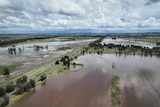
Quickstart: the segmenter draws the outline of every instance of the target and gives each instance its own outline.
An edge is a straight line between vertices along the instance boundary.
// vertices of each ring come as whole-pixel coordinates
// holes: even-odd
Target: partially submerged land
[[[98,106],[107,107],[132,107],[132,101],[128,101],[127,98],[129,98],[129,94],[125,94],[131,91],[136,94],[138,90],[143,91],[140,93],[144,99],[144,103],[136,102],[140,99],[135,96],[134,95],[133,100],[138,107],[145,103],[149,105],[145,107],[155,106],[155,107],[159,106],[157,95],[160,92],[156,90],[159,89],[158,85],[151,83],[152,78],[149,76],[160,73],[156,70],[159,68],[154,68],[153,71],[149,71],[148,68],[142,68],[140,69],[148,69],[144,71],[142,73],[141,70],[134,72],[135,69],[139,70],[139,66],[132,63],[128,65],[124,62],[120,60],[116,61],[115,56],[120,56],[117,58],[121,59],[121,56],[129,57],[128,59],[133,58],[130,56],[138,56],[139,59],[144,60],[139,57],[145,56],[146,58],[155,56],[160,57],[160,52],[159,47],[157,44],[159,41],[159,37],[154,37],[154,41],[151,37],[142,38],[144,39],[142,40],[140,38],[132,40],[136,42],[139,41],[143,41],[145,40],[150,41],[154,44],[152,48],[147,47],[143,46],[131,45],[127,45],[108,43],[103,43],[103,40],[108,39],[114,40],[115,42],[117,38],[95,38],[93,42],[79,43],[75,45],[76,44],[66,46],[64,45],[57,47],[57,51],[66,51],[72,49],[71,51],[65,53],[51,58],[48,63],[47,61],[40,66],[28,71],[7,78],[7,81],[4,81],[1,85],[1,90],[6,94],[2,94],[1,102],[3,106],[7,105],[9,102],[9,106],[18,107],[24,106],[29,106],[33,107],[36,106],[35,101],[39,100],[38,106],[43,107],[47,105],[51,107],[51,106],[62,107],[60,106],[70,107],[74,106],[79,107],[85,107],[83,106],[92,107],[100,107]],[[147,97],[146,98],[142,88],[136,89],[139,84],[134,81],[139,81],[142,79],[142,83],[140,84],[146,83],[145,87],[147,91],[156,102],[156,104],[152,105],[153,101]],[[42,101],[43,98],[39,96],[45,96],[51,102]],[[123,38],[124,40],[131,41],[130,38]],[[25,103],[14,103],[18,100]],[[9,92],[5,92],[8,86],[9,88]],[[24,96],[25,101],[19,99]],[[141,76],[145,76],[144,79],[138,78]],[[127,80],[130,76],[131,80],[129,80],[127,84]],[[148,84],[154,88],[148,88]],[[68,73],[71,71],[76,71],[78,72]],[[149,70],[153,67],[149,65]],[[152,95],[151,90],[156,95]],[[136,75],[136,79],[132,78]],[[155,66],[158,64],[154,62]],[[37,94],[34,94],[35,90]],[[32,43],[31,41],[27,43]],[[111,57],[106,57],[108,55]],[[136,67],[134,68],[132,64]],[[152,72],[154,74],[149,74]],[[160,81],[156,79],[155,81]],[[46,83],[47,85],[43,87]],[[43,89],[44,95],[42,92]],[[132,93],[130,96],[133,96]],[[33,97],[31,97],[33,93]],[[146,101],[152,102],[150,103]],[[82,40],[87,38],[81,39]],[[34,42],[35,43],[39,42]]]

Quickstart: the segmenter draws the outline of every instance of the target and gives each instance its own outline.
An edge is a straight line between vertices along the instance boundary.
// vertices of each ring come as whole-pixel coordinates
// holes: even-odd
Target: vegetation
[[[29,40],[25,42],[22,43],[24,44],[28,44],[41,43],[49,42],[53,42],[56,41],[52,38],[48,38],[50,39],[39,39]]]
[[[5,89],[2,87],[0,87],[0,97],[3,97],[5,94]]]
[[[28,81],[26,80],[28,80],[27,76],[23,76],[19,78],[18,78],[16,82],[16,94],[24,94],[22,93],[30,91],[31,88],[35,87],[35,80],[31,79]]]
[[[9,72],[9,73],[15,70],[16,68],[16,66],[0,66],[0,75],[7,74],[8,74],[8,70]]]
[[[111,100],[112,106],[116,106],[117,107],[117,105],[121,105],[122,104],[121,99],[121,92],[119,86],[119,82],[118,84],[119,80],[119,77],[118,76],[114,76],[112,77],[111,86]]]
[[[46,47],[43,46],[35,45],[33,46],[35,51],[43,50],[44,48],[47,49],[48,51],[48,45],[44,46]]]
[[[62,57],[60,61],[62,62],[64,66],[70,66],[70,61],[71,61],[69,57],[70,56],[66,56]]]
[[[112,67],[113,69],[116,68],[114,63],[112,63]]]
[[[56,60],[55,65],[58,65],[59,64],[59,60]]]
[[[17,84],[21,84],[27,82],[27,76],[23,76],[19,78],[18,78],[16,82]]]
[[[46,75],[44,74],[43,73],[40,77],[40,81],[44,81],[46,79]]]
[[[73,49],[70,47],[61,47],[56,50],[61,51],[62,51],[70,49]]]
[[[0,107],[4,107],[9,104],[9,97],[7,96],[5,96],[2,101],[0,105]]]
[[[5,91],[8,93],[12,92],[13,90],[14,92],[14,88],[15,88],[13,84],[14,83],[8,83],[5,88]]]
[[[88,47],[84,47],[81,51],[81,52],[84,56],[85,53],[89,53],[90,54],[95,53],[101,55],[104,53],[113,53],[117,55],[123,55],[121,54],[128,55],[135,55],[148,56],[157,55],[155,56],[160,56],[160,47],[158,47],[159,44],[160,46],[160,42],[157,42],[157,46],[157,47],[150,48],[146,47],[131,45],[125,45],[127,46],[122,45],[108,44],[103,44],[102,46],[101,42],[103,38],[102,38],[98,39],[98,40],[91,43],[90,43]]]
[[[160,42],[160,38],[156,37],[151,37],[153,38],[149,37],[144,37],[146,38],[139,38],[134,40],[141,41],[150,43],[154,43],[157,44],[155,43]]]

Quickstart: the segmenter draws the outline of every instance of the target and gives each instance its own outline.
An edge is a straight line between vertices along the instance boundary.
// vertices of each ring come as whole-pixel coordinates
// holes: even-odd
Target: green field
[[[25,42],[21,43],[22,44],[28,44],[41,43],[49,42],[53,42],[56,41],[52,38],[48,38],[50,39],[39,39],[29,40]]]
[[[151,43],[155,43],[156,44],[158,42],[160,42],[160,38],[156,37],[156,38],[147,37],[145,38],[139,38],[135,40],[140,41]]]
[[[61,47],[56,50],[60,51],[64,51],[69,49],[73,49],[70,47]]]

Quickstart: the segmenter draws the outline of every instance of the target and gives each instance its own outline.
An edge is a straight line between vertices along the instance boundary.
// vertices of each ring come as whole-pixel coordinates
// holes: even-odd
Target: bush
[[[44,74],[43,73],[40,77],[41,82],[42,81],[46,79],[46,75]]]
[[[21,76],[23,77],[18,78],[16,82],[18,84],[24,83],[27,82],[27,76]]]
[[[25,92],[29,92],[31,88],[31,84],[28,82],[26,83],[25,83],[23,87],[24,91]]]
[[[5,98],[4,96],[2,103],[1,102],[1,107],[3,107],[9,104],[9,97],[7,95]]]
[[[23,94],[24,92],[24,91],[23,87],[20,87],[16,89],[16,94],[18,95],[19,94]]]
[[[46,79],[46,75],[44,74],[42,74],[40,80],[42,81]]]
[[[10,71],[9,68],[4,68],[3,73],[4,71],[4,75],[9,75]]]
[[[14,91],[14,87],[13,83],[9,83],[11,84],[7,84],[5,90],[6,92],[10,92]]]
[[[31,79],[30,79],[29,83],[30,83],[31,88],[35,87],[35,80]]]
[[[55,64],[58,65],[59,64],[59,60],[56,60]]]
[[[3,97],[5,94],[5,89],[1,87],[0,88],[0,97]]]

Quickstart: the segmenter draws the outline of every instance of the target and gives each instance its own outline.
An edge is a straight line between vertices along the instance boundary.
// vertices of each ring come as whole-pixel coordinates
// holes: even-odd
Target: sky
[[[84,32],[104,33],[111,32],[150,32],[160,32],[160,0],[0,0],[0,34],[9,33],[50,33],[69,32],[73,33]]]

